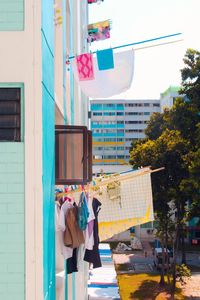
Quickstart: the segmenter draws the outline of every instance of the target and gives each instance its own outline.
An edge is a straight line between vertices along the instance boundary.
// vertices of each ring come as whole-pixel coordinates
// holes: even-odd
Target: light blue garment
[[[81,193],[79,204],[78,207],[78,223],[79,227],[81,230],[85,230],[88,222],[89,213],[86,197],[84,192]]]
[[[97,57],[98,67],[100,71],[103,70],[113,69],[114,67],[114,63],[113,52],[112,48],[108,48],[110,49],[100,50],[102,51],[97,51]]]

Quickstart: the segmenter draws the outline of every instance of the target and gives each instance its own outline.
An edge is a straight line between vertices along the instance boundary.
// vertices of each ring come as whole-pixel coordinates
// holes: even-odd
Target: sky
[[[182,33],[181,35],[173,38],[164,39],[156,42],[152,42],[137,46],[122,48],[114,51],[114,53],[133,49],[135,50],[134,68],[134,75],[131,87],[128,91],[122,94],[111,97],[117,99],[160,99],[160,93],[165,91],[169,86],[181,86],[181,75],[180,71],[184,66],[183,59],[187,49],[192,48],[200,51],[200,19],[199,15],[200,9],[200,0],[105,0],[100,4],[89,4],[89,24],[108,19],[112,21],[111,38],[104,41],[93,42],[89,50],[94,51],[131,43],[137,42],[162,36],[178,33]],[[176,43],[137,50],[135,49],[139,48],[177,40],[184,39]]]

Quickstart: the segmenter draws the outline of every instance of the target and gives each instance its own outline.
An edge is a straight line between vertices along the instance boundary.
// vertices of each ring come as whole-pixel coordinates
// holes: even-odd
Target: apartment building
[[[176,86],[169,86],[164,92],[160,94],[160,101],[161,113],[163,113],[165,108],[166,108],[170,109],[173,105],[177,97],[183,97],[183,95],[179,95],[179,93],[180,87]]]
[[[93,165],[120,165],[127,164],[129,160],[129,151],[131,143],[134,139],[140,139],[145,137],[144,131],[153,112],[160,112],[160,101],[156,99],[154,100],[107,100],[102,99],[98,100],[91,100],[90,104],[91,114],[91,126],[93,134]]]

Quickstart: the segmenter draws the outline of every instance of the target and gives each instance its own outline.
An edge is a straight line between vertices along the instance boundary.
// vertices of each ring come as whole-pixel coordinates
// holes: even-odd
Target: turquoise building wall
[[[20,31],[24,29],[24,0],[1,0],[0,3],[0,31]]]
[[[42,169],[43,167],[43,251],[44,285],[44,300],[55,300],[55,235],[54,212],[55,207],[54,202],[55,172],[55,152],[54,148],[55,140],[55,110],[54,87],[54,0],[42,0],[42,27],[41,31],[42,37],[42,118],[42,126],[43,138],[42,143],[43,151],[42,156],[43,164]]]
[[[22,142],[0,142],[0,300],[25,300],[25,216],[25,191],[24,193],[25,178],[24,163],[25,165],[24,152],[24,117],[23,113],[24,109],[23,92],[23,85],[7,84],[0,84],[0,87],[21,87],[21,109],[22,113],[21,118],[21,138]]]

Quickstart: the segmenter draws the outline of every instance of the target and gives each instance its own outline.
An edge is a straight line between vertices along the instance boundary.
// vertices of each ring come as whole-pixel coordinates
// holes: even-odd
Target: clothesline
[[[110,48],[114,50],[117,49],[122,48],[130,46],[133,46],[146,43],[155,41],[168,38],[180,35],[183,33],[174,33],[176,34],[165,35],[167,36],[162,36],[150,39],[140,41],[127,44],[120,45],[118,46],[112,47]],[[75,55],[71,56],[69,56],[69,60],[75,58]],[[96,51],[95,51],[91,53],[93,53],[94,54],[98,52]],[[153,45],[156,46],[158,45]],[[173,43],[172,41],[171,43]],[[152,45],[151,47],[153,47]],[[139,50],[138,48],[137,50]]]
[[[84,189],[82,187],[77,189],[71,190],[65,192],[59,193],[56,194],[56,198],[58,199],[64,196],[70,195],[71,194],[80,192],[84,191],[86,192],[91,191],[95,191],[97,187],[103,186],[116,181],[122,181],[126,180],[131,179],[134,177],[142,176],[143,175],[152,173],[160,171],[164,169],[164,167],[152,170],[148,167],[143,167],[145,168],[135,171],[131,172],[131,174],[129,173],[126,175],[119,175],[117,174],[111,175],[111,178],[105,179],[101,181],[97,181],[96,180],[95,185],[91,186],[89,183],[88,186],[85,186]],[[136,171],[141,171],[142,169],[142,172],[138,172]]]

